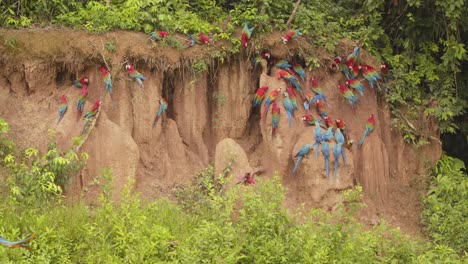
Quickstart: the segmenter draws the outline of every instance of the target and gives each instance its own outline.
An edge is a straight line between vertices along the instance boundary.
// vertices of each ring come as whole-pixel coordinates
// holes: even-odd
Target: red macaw
[[[74,85],[78,88],[82,88],[85,83],[86,85],[90,82],[89,81],[88,77],[84,76],[81,79],[77,80],[74,81]]]
[[[348,66],[350,74],[350,79],[356,79],[358,77],[360,68],[359,65],[354,65],[351,61],[349,64],[348,62]]]
[[[78,115],[81,116],[81,115],[84,110],[84,106],[88,96],[88,89],[87,91],[88,86],[85,84],[81,90],[79,95],[76,109],[78,110]]]
[[[273,137],[279,124],[280,114],[280,109],[277,105],[276,101],[273,101],[272,106],[272,135]]]
[[[247,46],[247,44],[250,39],[252,34],[255,27],[249,28],[249,26],[248,22],[246,22],[242,30],[241,37],[241,43],[244,48],[248,47]]]
[[[373,114],[371,114],[368,119],[366,123],[366,126],[365,131],[361,139],[358,143],[358,146],[361,147],[366,137],[374,130],[375,126],[375,118]]]
[[[68,106],[67,97],[64,95],[62,95],[61,100],[59,107],[59,115],[58,119],[57,124],[58,125],[64,116],[67,110]]]
[[[241,184],[248,185],[256,185],[256,182],[254,178],[257,175],[263,174],[266,171],[262,170],[259,170],[253,173],[245,173],[245,175],[241,177],[240,181],[235,185]]]
[[[347,136],[347,128],[346,124],[343,120],[339,119],[336,119],[335,122],[336,123],[336,127],[340,129],[344,137],[346,143],[348,141]]]
[[[302,80],[305,80],[306,76],[305,70],[304,69],[300,64],[296,63],[294,63],[293,66],[293,70],[299,75]]]
[[[292,39],[297,38],[295,37],[304,35],[300,32],[300,28],[293,30],[291,30],[287,31],[284,37],[281,37],[282,40],[284,44],[285,44],[291,40]]]
[[[265,107],[264,111],[261,117],[263,118],[267,113],[269,109],[269,107],[276,99],[278,95],[281,90],[282,89],[278,88],[270,92],[269,97],[266,99],[264,107]]]
[[[165,31],[159,31],[155,32],[151,32],[150,35],[151,39],[155,41],[161,41],[161,40],[169,35],[169,33]]]
[[[153,123],[153,128],[156,127],[157,123],[157,122],[160,118],[162,114],[166,111],[168,106],[168,102],[165,98],[161,98],[159,102],[160,104],[160,106]]]
[[[202,33],[199,33],[198,35],[198,39],[200,43],[204,44],[208,44],[209,45],[211,41],[209,37]]]
[[[335,127],[334,123],[331,118],[327,115],[326,117],[325,115],[325,119],[324,117],[326,127],[329,128],[331,127],[333,131],[334,129],[335,131]]]
[[[86,120],[95,117],[95,116],[101,106],[102,102],[100,99],[96,101],[90,111],[89,111],[84,115],[84,119]]]
[[[265,96],[266,91],[268,90],[268,86],[263,86],[259,88],[258,88],[256,92],[255,96],[253,100],[253,104],[252,106],[253,108],[257,106],[261,105],[262,102]]]
[[[35,235],[34,233],[22,240],[18,241],[9,241],[2,237],[0,237],[0,243],[5,245],[6,247],[11,248],[17,248],[21,247],[30,250],[32,249],[27,243],[34,239]]]
[[[356,108],[355,110],[356,105],[359,100],[358,98],[349,88],[342,84],[339,84],[338,87],[341,93],[346,100],[351,104],[354,114],[356,113]]]
[[[293,105],[294,109],[298,110],[296,95],[296,94],[292,86],[288,86],[287,88],[287,92],[291,101]]]
[[[112,94],[112,84],[111,75],[109,71],[103,66],[101,66],[100,69],[101,75],[103,79],[105,86],[105,87],[110,94]]]
[[[350,79],[346,81],[346,84],[360,93],[361,96],[365,95],[364,94],[364,87],[361,82],[357,79]]]
[[[348,65],[345,64],[343,58],[340,56],[338,56],[334,58],[334,63],[331,65],[337,67],[339,70],[340,71],[345,75],[346,79],[351,79],[350,71]]]
[[[387,65],[383,63],[380,65],[381,73],[382,77],[384,82],[386,82],[390,79],[394,79],[393,78],[390,73],[390,71]]]
[[[287,81],[295,87],[303,97],[303,94],[301,86],[298,81],[291,73],[287,71],[281,70],[281,71],[277,73],[277,78],[278,80],[282,78]]]
[[[350,62],[354,64],[358,64],[359,63],[358,61],[360,52],[361,40],[354,48],[352,52],[347,56],[346,61],[349,66],[349,64]]]
[[[324,94],[322,89],[323,88],[319,87],[316,76],[314,75],[311,82],[312,84],[311,88],[313,92],[317,95],[322,95]]]
[[[376,69],[369,65],[363,65],[361,67],[363,74],[364,78],[369,82],[370,87],[374,92],[374,85],[377,84],[377,86],[379,89],[380,91],[380,87],[378,81],[382,79],[378,73],[377,73]]]
[[[141,73],[134,69],[134,66],[130,64],[127,64],[126,67],[131,78],[132,78],[137,81],[143,90],[144,90],[144,86],[142,81],[146,79]]]
[[[309,114],[310,115],[303,115],[302,117],[302,121],[309,125],[309,126],[313,126],[317,124],[316,122],[320,122],[320,119],[316,118]]]
[[[319,115],[323,118],[325,118],[327,115],[326,109],[324,105],[321,102],[321,100],[317,100],[316,103],[316,108]]]
[[[308,154],[309,154],[310,150],[313,150],[313,145],[311,144],[306,144],[299,150],[295,156],[297,159],[292,173],[292,177],[294,175],[298,167],[298,166],[303,158]]]

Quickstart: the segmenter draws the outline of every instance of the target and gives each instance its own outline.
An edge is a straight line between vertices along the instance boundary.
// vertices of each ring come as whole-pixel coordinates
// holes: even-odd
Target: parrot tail
[[[299,156],[295,164],[292,175],[293,177],[297,169],[299,164],[301,161],[303,157],[304,156]]]
[[[326,157],[325,155],[325,166],[327,179],[329,176],[330,169],[329,166],[329,157]]]
[[[343,148],[341,148],[341,154],[343,161],[345,167],[346,165],[346,158],[345,149]]]
[[[317,159],[318,161],[319,147],[319,143],[320,142],[316,141],[313,146],[315,146],[316,161]]]
[[[157,125],[157,121],[158,122],[160,116],[158,114],[155,118],[154,122],[153,123],[153,127],[154,129]]]
[[[338,169],[338,163],[339,157],[335,157],[334,162],[334,177],[336,178],[337,173]]]
[[[368,134],[368,131],[367,128],[363,136],[359,142],[358,141],[358,146],[361,147],[364,142],[364,141]]]
[[[288,118],[289,124],[290,129],[292,126],[292,112],[287,111]]]
[[[136,78],[137,82],[138,82],[142,89],[143,91],[144,89],[144,85],[142,81],[142,79],[138,78]]]

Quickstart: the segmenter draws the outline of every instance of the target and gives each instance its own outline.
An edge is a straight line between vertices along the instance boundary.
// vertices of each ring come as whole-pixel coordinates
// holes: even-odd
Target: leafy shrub
[[[422,212],[422,222],[425,224],[427,232],[436,243],[444,244],[449,246],[461,253],[468,252],[468,238],[466,235],[468,231],[468,178],[464,171],[465,167],[462,161],[448,156],[443,156],[434,170],[434,176],[431,180],[427,196],[423,199],[424,209]]]

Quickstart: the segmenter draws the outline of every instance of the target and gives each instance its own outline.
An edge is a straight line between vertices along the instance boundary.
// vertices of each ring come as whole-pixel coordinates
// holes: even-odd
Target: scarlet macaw
[[[256,94],[253,100],[253,108],[260,105],[263,100],[265,96],[266,91],[268,90],[268,86],[263,86],[259,88],[258,88],[256,92]]]
[[[167,100],[165,98],[161,98],[159,102],[160,104],[160,106],[153,123],[153,128],[157,126],[157,122],[160,118],[163,113],[167,110],[168,104]]]
[[[59,116],[58,118],[57,125],[59,124],[66,112],[68,107],[67,97],[64,95],[62,95],[61,100],[59,107]]]
[[[84,106],[87,99],[88,93],[88,89],[87,91],[88,86],[85,84],[81,90],[79,95],[76,109],[77,109],[79,113],[77,114],[81,115],[82,114],[84,110]]]
[[[155,41],[161,41],[161,40],[169,35],[169,33],[165,31],[159,31],[155,32],[151,32],[150,35],[151,39]]]
[[[101,75],[103,79],[105,86],[106,90],[111,94],[112,94],[112,84],[111,75],[109,71],[103,66],[101,66],[100,69]]]
[[[84,76],[81,79],[77,80],[74,81],[74,85],[78,88],[82,88],[85,83],[86,85],[90,82],[89,81],[88,77]]]
[[[361,147],[366,137],[374,130],[375,126],[375,118],[373,114],[371,114],[368,119],[366,123],[366,126],[365,131],[361,139],[358,144],[359,147]]]
[[[282,89],[278,88],[270,92],[269,96],[266,100],[264,106],[264,112],[263,112],[261,117],[263,118],[267,113],[269,109],[269,107],[276,99],[278,95],[281,90]]]
[[[137,81],[143,90],[144,90],[144,86],[142,81],[146,79],[141,73],[134,69],[134,66],[130,64],[128,64],[127,63],[126,68],[128,71],[130,77]]]
[[[292,30],[287,31],[284,37],[281,37],[282,40],[284,44],[285,44],[291,40],[292,39],[297,38],[295,37],[303,35],[300,31],[299,27],[298,29]]]
[[[246,22],[242,30],[241,37],[241,43],[244,48],[248,47],[247,46],[247,44],[250,39],[252,34],[255,27],[249,28],[249,26],[248,22]]]
[[[354,115],[356,111],[356,105],[359,100],[357,96],[348,88],[342,84],[339,84],[338,86],[341,93],[346,100],[351,104]]]
[[[303,68],[300,64],[294,63],[293,66],[293,70],[299,75],[302,80],[305,80],[306,76],[305,70]]]
[[[346,84],[352,88],[358,91],[362,97],[364,94],[364,87],[361,82],[357,79],[351,79],[346,81]]]
[[[273,137],[279,124],[280,114],[280,109],[277,105],[276,101],[273,101],[272,106],[272,135]]]
[[[102,102],[100,99],[96,101],[90,111],[89,111],[84,115],[84,119],[86,120],[91,118],[95,116],[97,113],[102,103]]]

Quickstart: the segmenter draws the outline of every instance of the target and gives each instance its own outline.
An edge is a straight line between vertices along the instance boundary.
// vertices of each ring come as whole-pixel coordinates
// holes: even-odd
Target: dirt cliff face
[[[73,138],[79,135],[84,123],[75,110],[79,90],[70,83],[75,77],[88,76],[90,80],[88,101],[85,106],[85,112],[103,95],[104,87],[99,72],[103,53],[112,67],[114,93],[105,97],[101,114],[82,149],[90,154],[89,167],[82,172],[82,186],[75,181],[77,191],[87,186],[89,198],[96,196],[89,184],[105,167],[111,168],[115,178],[116,194],[129,177],[136,177],[137,189],[147,197],[167,195],[175,185],[189,181],[196,171],[217,160],[217,172],[226,158],[216,152],[217,143],[232,139],[218,148],[235,156],[248,157],[249,165],[244,160],[234,169],[235,173],[254,168],[266,168],[272,175],[275,170],[282,174],[283,183],[288,188],[287,202],[290,207],[303,203],[308,207],[321,207],[332,210],[338,201],[339,191],[353,187],[353,180],[363,186],[369,208],[362,216],[363,221],[376,222],[381,215],[387,217],[391,223],[407,225],[409,230],[417,229],[421,184],[424,171],[440,157],[441,146],[435,143],[416,149],[404,143],[402,137],[391,127],[391,119],[385,103],[377,101],[376,97],[367,87],[355,114],[339,92],[337,84],[345,81],[341,73],[331,73],[326,67],[307,74],[307,80],[303,82],[303,87],[310,87],[310,80],[315,74],[328,99],[328,112],[331,118],[345,120],[349,128],[348,135],[357,142],[364,131],[366,119],[372,112],[376,117],[376,129],[366,140],[362,148],[353,147],[351,151],[346,151],[347,167],[340,162],[337,182],[333,178],[333,169],[329,180],[325,175],[323,154],[316,159],[314,150],[303,160],[296,174],[291,176],[297,151],[305,144],[314,142],[313,127],[308,127],[299,119],[303,116],[302,100],[298,99],[299,110],[290,129],[282,104],[283,96],[278,96],[277,102],[281,109],[280,123],[276,135],[271,136],[271,111],[261,120],[260,113],[264,107],[252,109],[252,99],[257,88],[265,85],[269,87],[268,93],[277,87],[286,92],[286,84],[276,78],[277,68],[269,75],[254,67],[244,53],[226,63],[216,61],[209,63],[206,71],[196,72],[186,65],[208,58],[216,46],[203,47],[199,46],[180,52],[168,47],[154,47],[144,34],[124,32],[109,33],[97,36],[73,31],[0,31],[0,36],[16,40],[16,47],[0,46],[0,115],[10,123],[12,137],[23,147],[35,146],[45,150],[48,129],[56,129],[59,146],[66,148],[71,146]],[[278,34],[263,40],[264,46],[287,59],[297,52],[296,43],[282,44]],[[146,77],[144,90],[129,79],[123,67],[125,62],[131,62]],[[69,109],[61,123],[56,125],[59,99],[64,93],[69,99]],[[169,100],[169,108],[154,129],[152,124],[162,96]],[[110,53],[104,46],[111,41],[116,47],[116,51]],[[364,51],[363,60],[367,63],[377,65]],[[237,143],[231,152],[225,149]],[[316,116],[315,107],[311,106],[312,114]],[[332,57],[322,53],[321,57]]]

